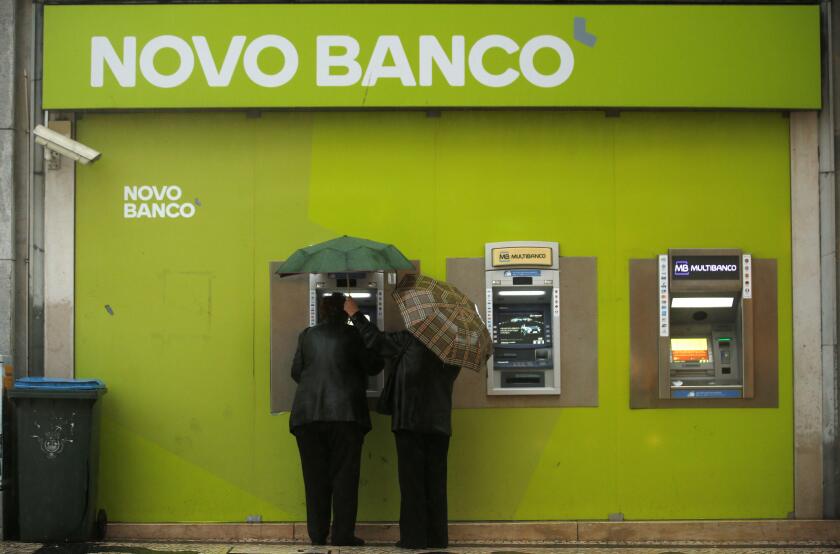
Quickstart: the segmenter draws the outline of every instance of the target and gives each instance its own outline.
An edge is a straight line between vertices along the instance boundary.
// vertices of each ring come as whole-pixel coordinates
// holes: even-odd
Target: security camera
[[[65,136],[42,125],[38,125],[34,128],[35,142],[52,151],[79,162],[83,164],[87,164],[95,161],[100,158],[101,153],[77,141]]]

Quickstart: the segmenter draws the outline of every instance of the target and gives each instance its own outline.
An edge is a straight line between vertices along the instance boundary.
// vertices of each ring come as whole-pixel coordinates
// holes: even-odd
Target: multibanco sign
[[[491,252],[492,256],[492,263],[493,267],[513,266],[517,265],[534,266],[551,266],[553,262],[552,248],[546,247],[507,247],[505,248],[493,248]]]
[[[464,36],[454,35],[445,47],[435,35],[421,35],[418,40],[418,57],[416,68],[409,60],[400,36],[394,35],[379,35],[369,58],[363,66],[360,60],[360,44],[354,37],[346,35],[320,35],[315,38],[316,87],[376,86],[381,79],[397,79],[403,87],[433,86],[433,69],[437,69],[448,86],[464,87],[466,71],[480,84],[487,87],[507,87],[521,76],[534,86],[546,88],[561,86],[571,76],[574,66],[574,54],[567,42],[558,36],[542,35],[533,37],[522,46],[508,36],[496,34],[482,37],[470,45],[469,51]],[[196,59],[204,79],[209,87],[228,87],[237,68],[241,64],[248,79],[259,87],[271,88],[284,86],[297,76],[300,58],[297,47],[282,35],[263,35],[250,40],[244,35],[232,36],[222,59],[215,59],[206,36],[195,36],[187,38],[172,35],[160,35],[143,44],[139,54],[139,72],[148,83],[159,88],[174,88],[186,82],[196,70]],[[93,36],[91,42],[90,86],[96,88],[103,87],[106,69],[111,73],[121,87],[136,87],[138,71],[138,41],[136,36],[124,37],[119,49],[106,36]],[[498,49],[508,54],[518,53],[518,68],[509,67],[498,73],[490,72],[484,65],[485,54],[492,49]],[[542,50],[552,51],[560,60],[556,70],[548,74],[540,72],[535,65],[535,56]],[[168,73],[161,72],[155,65],[155,58],[161,51],[169,49],[178,55],[177,69]],[[266,49],[282,53],[283,63],[281,69],[268,73],[259,64],[260,56]]]
[[[719,280],[732,279],[736,280],[740,278],[740,256],[725,256],[699,255],[697,256],[684,256],[673,260],[672,275],[673,280]]]

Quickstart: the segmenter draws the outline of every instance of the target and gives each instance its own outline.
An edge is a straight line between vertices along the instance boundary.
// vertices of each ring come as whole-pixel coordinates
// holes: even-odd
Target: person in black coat
[[[344,307],[368,348],[393,361],[394,371],[392,425],[397,449],[399,482],[401,495],[400,514],[400,540],[396,545],[405,548],[444,548],[448,547],[447,461],[451,430],[452,394],[454,382],[460,371],[459,367],[446,364],[407,330],[391,333],[382,332],[359,312],[356,303],[349,297]]]
[[[382,370],[382,360],[366,349],[358,333],[347,324],[347,315],[343,310],[345,295],[335,294],[323,297],[320,305],[321,323],[301,332],[291,371],[292,378],[298,383],[289,421],[290,432],[295,435],[299,449],[304,480],[307,512],[307,527],[312,544],[325,544],[330,527],[331,509],[333,515],[331,541],[333,545],[361,545],[365,542],[354,534],[357,513],[361,452],[364,436],[371,428],[366,395],[367,377]]]

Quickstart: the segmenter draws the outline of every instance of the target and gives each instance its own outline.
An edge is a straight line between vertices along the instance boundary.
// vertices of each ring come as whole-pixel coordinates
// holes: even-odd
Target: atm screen
[[[545,312],[534,310],[526,311],[513,311],[497,312],[495,316],[496,321],[497,337],[498,344],[507,345],[541,345],[546,344],[545,321]]]
[[[376,315],[377,311],[376,300],[376,292],[357,292],[355,291],[351,293],[356,301],[360,312],[365,316],[367,320],[377,324],[377,319]],[[330,296],[336,292],[348,295],[347,291],[326,291],[322,293],[322,296]],[[348,319],[347,324],[352,326],[352,321]]]
[[[696,337],[694,338],[671,338],[671,362],[710,362],[710,356],[709,339],[706,337]]]

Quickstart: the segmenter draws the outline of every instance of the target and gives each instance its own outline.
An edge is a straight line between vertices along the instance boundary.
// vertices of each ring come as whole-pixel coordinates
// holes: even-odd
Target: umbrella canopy
[[[473,302],[465,295],[450,284],[421,275],[409,274],[400,281],[393,294],[408,330],[438,356],[443,362],[477,371],[483,369],[491,353],[492,343],[490,335]]]
[[[276,270],[276,274],[285,275],[303,273],[328,273],[362,271],[394,271],[414,268],[411,262],[394,246],[365,239],[345,236],[302,248],[296,251]]]

